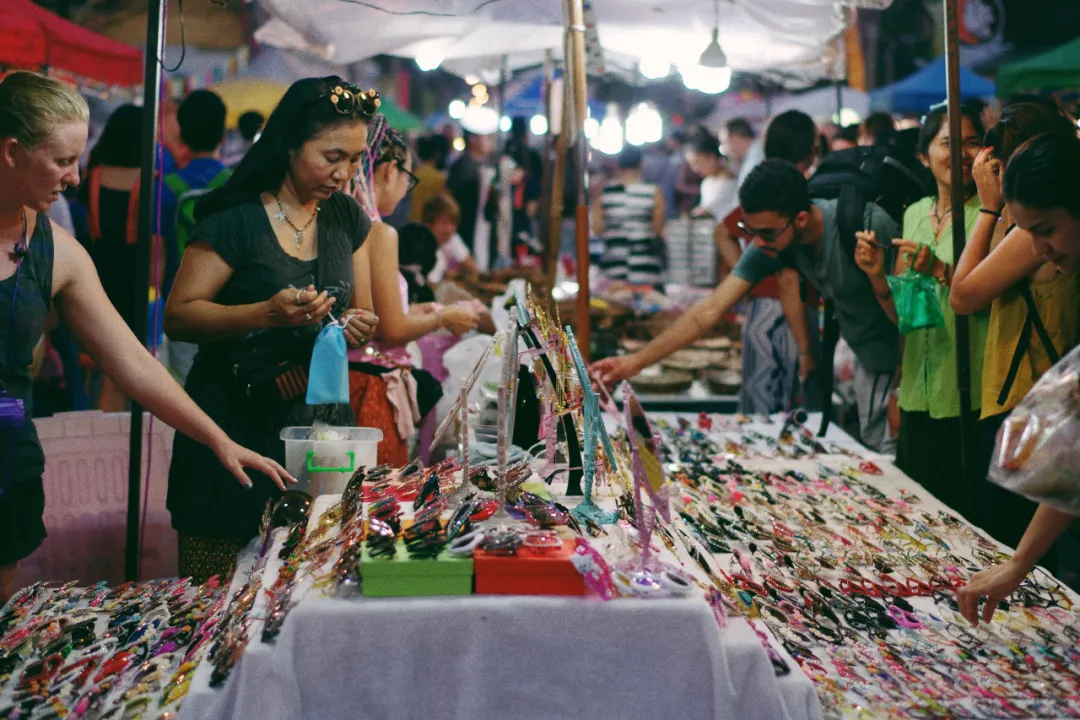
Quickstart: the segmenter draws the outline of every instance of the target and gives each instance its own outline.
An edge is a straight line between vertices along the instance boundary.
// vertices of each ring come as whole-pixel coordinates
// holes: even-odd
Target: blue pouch
[[[348,404],[350,400],[349,392],[347,347],[342,326],[336,323],[331,323],[322,329],[315,341],[309,372],[306,402],[310,405],[339,404]]]

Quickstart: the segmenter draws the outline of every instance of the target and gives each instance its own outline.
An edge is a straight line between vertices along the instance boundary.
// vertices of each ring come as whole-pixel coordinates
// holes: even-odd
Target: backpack
[[[863,229],[867,203],[874,203],[902,227],[904,212],[909,205],[930,194],[931,180],[926,169],[910,151],[896,145],[879,145],[837,151],[826,155],[807,185],[811,199],[837,200],[837,217],[843,254],[853,265],[856,242],[855,233]],[[826,299],[825,304],[820,378],[823,391],[822,418],[819,436],[824,436],[831,420],[834,375],[833,358],[840,333],[832,300]]]
[[[215,176],[206,186],[193,189],[179,173],[173,173],[165,176],[162,181],[177,198],[176,211],[176,216],[171,220],[175,227],[176,251],[176,262],[178,263],[192,235],[196,223],[194,215],[196,204],[203,196],[220,187],[228,180],[232,173],[231,169],[224,169]]]

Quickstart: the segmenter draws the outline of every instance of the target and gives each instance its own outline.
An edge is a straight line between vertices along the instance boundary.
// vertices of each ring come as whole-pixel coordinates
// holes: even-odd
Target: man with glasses
[[[785,268],[794,268],[835,305],[840,331],[855,355],[855,386],[862,442],[879,452],[888,453],[895,447],[895,439],[888,436],[887,403],[899,357],[899,337],[895,326],[885,315],[866,276],[848,255],[840,236],[836,201],[810,201],[806,178],[796,166],[784,160],[772,159],[763,162],[748,176],[739,193],[745,216],[741,229],[754,238],[731,274],[709,295],[683,314],[671,327],[637,353],[598,361],[594,368],[602,381],[609,384],[631,376],[700,338],[758,283]],[[876,232],[876,242],[888,245],[901,235],[897,224],[884,212],[867,205],[865,228]]]

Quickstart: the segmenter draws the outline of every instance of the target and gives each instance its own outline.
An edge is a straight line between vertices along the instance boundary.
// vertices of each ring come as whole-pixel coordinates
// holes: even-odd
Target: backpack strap
[[[179,173],[171,173],[163,178],[163,182],[178,200],[191,189],[189,184],[183,178]]]
[[[1030,291],[1030,283],[1025,279],[1018,288],[1024,300],[1028,310],[1010,365],[1007,375],[997,399],[997,404],[1003,407],[1015,382],[1020,366],[1028,349],[1031,333],[1034,328],[1052,364],[1059,363],[1060,357],[1042,321]]]
[[[825,436],[832,418],[832,398],[834,386],[834,357],[840,334],[839,324],[835,312],[835,303],[831,297],[825,296],[821,365],[818,375],[822,391],[822,420],[818,433],[819,438]],[[866,204],[865,191],[859,184],[852,183],[842,187],[837,202],[837,218],[840,240],[840,248],[846,260],[854,264],[854,255],[856,243],[855,233],[863,228]]]

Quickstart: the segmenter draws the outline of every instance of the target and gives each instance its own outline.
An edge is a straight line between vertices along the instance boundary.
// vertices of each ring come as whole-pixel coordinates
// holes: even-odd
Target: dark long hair
[[[138,139],[141,135],[144,112],[142,107],[127,104],[119,107],[110,115],[101,134],[89,156],[87,169],[99,166],[134,168],[141,166],[141,147]]]
[[[1080,185],[1076,181],[1076,174],[1080,165],[1080,140],[1075,133],[1052,133],[1041,135],[1027,141],[1016,150],[1008,162],[1004,177],[1003,188],[1006,199],[1039,209],[1063,208],[1075,218],[1080,219]]]
[[[993,148],[993,155],[1006,164],[1019,147],[1034,137],[1045,134],[1059,134],[1075,136],[1077,131],[1076,123],[1056,104],[1045,102],[1023,102],[1010,105],[1004,109],[998,121],[986,134],[985,145]]]
[[[259,139],[248,151],[228,181],[220,188],[210,193],[197,204],[195,215],[198,220],[235,205],[257,198],[262,192],[276,191],[284,182],[291,160],[291,154],[329,127],[346,123],[367,122],[370,116],[355,104],[349,112],[341,112],[331,98],[334,88],[348,84],[336,75],[320,78],[306,78],[292,84],[269,117]]]
[[[948,115],[948,106],[944,102],[932,107],[923,118],[918,138],[917,149],[919,154],[928,155],[930,146],[942,128],[947,123]],[[960,108],[961,115],[970,121],[976,133],[981,139],[985,133],[980,114],[975,107],[967,104],[962,104]]]

